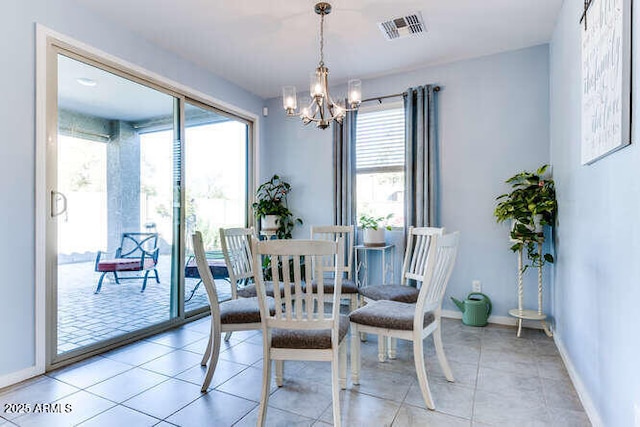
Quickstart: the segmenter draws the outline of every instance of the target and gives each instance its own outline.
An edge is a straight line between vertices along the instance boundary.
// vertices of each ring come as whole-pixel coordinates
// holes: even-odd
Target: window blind
[[[356,170],[360,172],[378,169],[399,169],[404,167],[404,108],[394,108],[385,110],[358,113],[356,133]]]

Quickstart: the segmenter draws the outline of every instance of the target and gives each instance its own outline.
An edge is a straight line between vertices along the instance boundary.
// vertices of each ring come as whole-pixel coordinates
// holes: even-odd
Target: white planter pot
[[[279,216],[275,215],[267,215],[261,218],[261,229],[266,231],[273,230],[277,230],[279,227]]]
[[[537,214],[534,218],[534,226],[532,231],[539,234],[543,233],[543,225],[541,224],[542,216]],[[512,220],[511,227],[512,231],[515,227],[519,222],[520,221]],[[524,225],[528,228],[530,229],[532,228],[528,225]]]
[[[543,227],[541,223],[542,219],[542,215],[536,215],[534,218],[534,231],[537,233],[542,233],[543,231]]]
[[[374,247],[378,247],[385,246],[385,228],[379,228],[376,230],[368,228],[363,230],[363,242],[364,246]]]

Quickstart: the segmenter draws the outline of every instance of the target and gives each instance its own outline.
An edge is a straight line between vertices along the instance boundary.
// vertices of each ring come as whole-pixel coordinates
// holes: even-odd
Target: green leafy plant
[[[379,227],[382,227],[388,230],[392,230],[391,226],[386,223],[394,214],[390,214],[386,216],[375,217],[367,214],[362,214],[359,219],[359,224],[362,229],[369,229],[378,230]]]
[[[554,227],[557,210],[557,205],[554,180],[544,176],[549,166],[544,164],[534,172],[521,172],[508,179],[505,183],[510,184],[512,191],[497,197],[498,203],[493,214],[499,223],[509,220],[513,221],[510,236],[515,243],[511,246],[511,250],[515,252],[524,249],[531,264],[523,265],[523,271],[530,267],[542,267],[546,262],[553,263],[554,259],[550,253],[540,254],[536,244],[544,242],[543,225]]]
[[[277,237],[281,239],[287,239],[292,237],[292,230],[296,224],[304,224],[300,218],[295,218],[292,212],[288,209],[287,202],[287,196],[291,191],[291,185],[287,182],[283,181],[278,175],[274,175],[270,180],[260,185],[257,190],[256,195],[256,201],[252,205],[256,218],[259,219],[268,215],[275,215],[279,217],[279,227],[277,231]]]

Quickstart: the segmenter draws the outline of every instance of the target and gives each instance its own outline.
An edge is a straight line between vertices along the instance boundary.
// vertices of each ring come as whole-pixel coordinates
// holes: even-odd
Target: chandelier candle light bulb
[[[293,86],[284,86],[283,89],[283,105],[288,114],[293,114],[293,113],[297,107],[296,96],[296,88]]]
[[[322,96],[323,95],[322,90],[321,78],[321,74],[320,70],[319,70],[312,72],[310,75],[310,93],[312,97]]]
[[[314,10],[321,17],[320,26],[320,61],[315,71],[311,73],[309,93],[312,99],[307,103],[303,102],[300,113],[297,112],[296,88],[292,86],[283,87],[283,106],[287,115],[292,116],[298,115],[305,125],[314,122],[319,129],[326,129],[333,120],[341,124],[347,112],[356,110],[362,101],[361,86],[361,81],[356,79],[348,80],[347,101],[342,103],[336,102],[332,99],[329,90],[328,77],[329,71],[324,62],[324,19],[331,11],[331,4],[324,2],[316,3]],[[341,105],[347,103],[349,105]]]
[[[358,106],[361,102],[362,98],[361,89],[361,81],[357,79],[349,80],[348,84],[349,102],[351,106]]]

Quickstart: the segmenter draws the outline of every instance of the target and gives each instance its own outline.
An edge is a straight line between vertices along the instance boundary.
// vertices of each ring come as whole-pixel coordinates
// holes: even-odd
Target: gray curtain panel
[[[352,225],[356,224],[356,219],[355,196],[356,190],[355,171],[356,165],[355,160],[356,118],[358,114],[354,111],[347,113],[342,124],[335,123],[332,125],[333,135],[333,146],[334,168],[333,172],[334,184],[334,225]]]
[[[405,230],[410,226],[418,227],[425,226],[440,226],[438,202],[438,161],[436,93],[434,85],[421,86],[409,88],[404,96],[405,116],[405,162],[406,166],[405,187]]]

